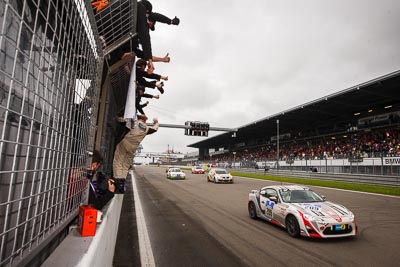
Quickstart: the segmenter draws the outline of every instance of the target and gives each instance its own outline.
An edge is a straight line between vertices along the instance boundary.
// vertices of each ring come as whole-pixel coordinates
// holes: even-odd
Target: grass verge
[[[379,185],[361,184],[345,182],[337,181],[332,181],[320,180],[297,178],[286,177],[266,175],[257,174],[249,173],[231,172],[232,176],[236,176],[267,180],[299,184],[315,186],[318,186],[334,188],[350,190],[365,192],[382,194],[389,195],[400,196],[400,187],[384,186]]]

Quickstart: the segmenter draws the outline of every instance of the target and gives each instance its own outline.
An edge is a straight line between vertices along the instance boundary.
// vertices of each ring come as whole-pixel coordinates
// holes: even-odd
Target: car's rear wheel
[[[294,215],[289,215],[286,219],[286,228],[289,235],[296,238],[300,236],[300,229],[299,224],[297,220]]]
[[[256,207],[254,203],[255,202],[250,202],[248,206],[249,217],[252,219],[257,219],[257,214]]]

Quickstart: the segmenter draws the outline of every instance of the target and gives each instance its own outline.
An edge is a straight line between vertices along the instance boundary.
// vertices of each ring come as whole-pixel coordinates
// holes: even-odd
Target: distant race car
[[[207,177],[207,181],[211,181],[215,183],[233,183],[233,176],[224,169],[220,168],[214,168],[209,171]]]
[[[314,238],[329,238],[354,236],[358,233],[355,217],[353,213],[342,205],[327,201],[324,196],[319,195],[310,189],[306,187],[298,185],[274,185],[264,187],[259,190],[253,190],[249,193],[248,206],[249,215],[252,219],[261,218],[272,223],[285,228],[290,236],[295,237],[303,236]]]
[[[167,173],[167,178],[170,179],[185,179],[186,177],[185,173],[179,168],[173,167],[169,168],[169,169]]]
[[[197,174],[203,174],[205,173],[204,169],[200,166],[194,166],[192,169],[192,173]]]

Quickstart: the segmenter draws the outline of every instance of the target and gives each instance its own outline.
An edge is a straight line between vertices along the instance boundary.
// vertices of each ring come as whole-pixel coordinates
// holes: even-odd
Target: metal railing
[[[93,21],[89,21],[87,14],[87,6],[83,0],[44,1],[20,0],[18,1],[0,1],[0,266],[23,264],[76,217],[79,205],[84,201],[87,194],[87,180],[85,176],[85,170],[91,162],[91,158],[87,151],[93,151],[97,120],[99,93],[98,81],[101,76],[101,55],[97,47],[99,41],[95,39],[95,33],[91,33]]]
[[[395,186],[400,187],[400,176],[373,175],[357,174],[335,173],[323,173],[308,171],[301,171],[281,170],[271,169],[265,172],[263,169],[247,168],[231,168],[230,171],[240,172],[247,173],[253,173],[269,175],[278,176],[309,179],[311,179],[337,181],[376,185]]]

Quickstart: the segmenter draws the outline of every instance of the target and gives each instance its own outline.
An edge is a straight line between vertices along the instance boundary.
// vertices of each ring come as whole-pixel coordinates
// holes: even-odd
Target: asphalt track
[[[394,197],[320,188],[312,188],[317,192],[326,196],[328,200],[343,204],[355,213],[359,231],[358,237],[352,238],[318,240],[303,238],[291,238],[283,229],[261,220],[253,220],[248,217],[247,204],[249,191],[275,182],[235,177],[235,184],[215,184],[206,182],[206,174],[192,174],[186,170],[187,179],[175,181],[166,179],[165,168],[160,167],[138,166],[135,171],[136,183],[141,200],[154,259],[156,266],[294,266],[399,266],[400,258],[400,230],[400,198]]]

